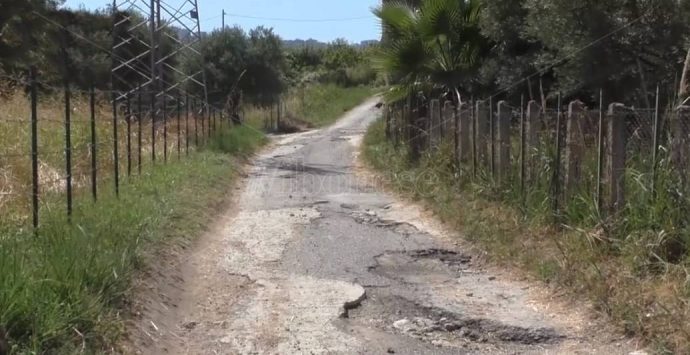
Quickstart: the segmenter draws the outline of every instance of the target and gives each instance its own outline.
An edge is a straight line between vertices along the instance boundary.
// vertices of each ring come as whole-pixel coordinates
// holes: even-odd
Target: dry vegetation
[[[364,158],[385,176],[393,188],[408,196],[424,202],[442,219],[463,233],[467,239],[477,242],[496,262],[519,267],[536,277],[571,294],[587,296],[597,310],[608,316],[628,334],[640,337],[648,341],[651,348],[660,353],[690,353],[690,283],[690,260],[681,258],[672,263],[665,261],[669,237],[667,232],[641,228],[645,221],[624,221],[635,228],[618,228],[628,234],[621,235],[606,233],[601,226],[583,227],[562,224],[556,227],[547,215],[525,213],[524,209],[498,197],[489,185],[460,179],[453,171],[452,149],[448,144],[435,153],[426,154],[417,166],[410,164],[403,149],[396,149],[385,139],[383,122],[377,122],[365,137]],[[655,207],[648,204],[646,208],[649,215]],[[641,217],[633,213],[628,219]],[[618,226],[606,225],[614,231]]]
[[[27,95],[19,91],[0,97],[0,212],[20,223],[30,214],[31,188],[31,153],[30,104]],[[38,151],[40,195],[65,191],[65,128],[64,123],[65,109],[62,95],[42,95],[38,109]],[[71,134],[73,181],[75,188],[90,186],[91,162],[91,133],[88,97],[82,95],[71,98]],[[114,174],[114,159],[112,109],[108,101],[99,96],[96,107],[96,151],[97,173],[99,185],[111,180]],[[123,179],[128,174],[127,121],[121,118],[118,122],[118,150],[120,175]],[[150,169],[152,136],[150,119],[144,118],[141,129],[142,153],[142,170]],[[139,133],[138,120],[133,120],[130,125],[131,133],[130,154],[131,174],[138,175],[138,151]],[[167,131],[168,159],[177,159],[178,141],[178,129],[176,116],[169,117]],[[155,141],[158,163],[163,161],[164,126],[159,122],[156,126]],[[189,126],[189,150],[195,150],[194,115],[190,115]],[[180,126],[181,154],[184,155],[187,147],[184,115]],[[200,142],[205,140],[201,135],[200,120],[197,125]]]

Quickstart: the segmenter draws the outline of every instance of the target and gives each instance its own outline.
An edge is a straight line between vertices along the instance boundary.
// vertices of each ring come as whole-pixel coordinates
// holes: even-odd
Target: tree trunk
[[[690,95],[690,48],[688,48],[688,52],[685,61],[679,88],[679,97],[681,103]]]

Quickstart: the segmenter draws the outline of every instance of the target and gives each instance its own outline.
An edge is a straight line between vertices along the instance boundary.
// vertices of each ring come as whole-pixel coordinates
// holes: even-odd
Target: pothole
[[[400,222],[392,220],[382,219],[375,211],[369,210],[363,211],[354,211],[350,213],[351,217],[358,223],[377,227],[390,229],[398,234],[407,235],[421,232],[416,227],[406,222]],[[354,209],[357,206],[349,205],[342,208]]]
[[[449,346],[454,347],[468,342],[477,343],[506,343],[527,345],[544,344],[552,344],[564,338],[552,328],[544,327],[523,327],[505,324],[489,319],[474,317],[470,317],[448,311],[440,308],[425,306],[397,295],[387,295],[378,291],[370,290],[376,295],[364,301],[361,309],[350,311],[350,318],[357,321],[359,317],[370,318],[362,321],[375,326],[387,332],[407,336],[439,346]]]
[[[416,268],[427,268],[438,272],[438,267],[432,264],[424,262],[439,262],[447,267],[450,271],[457,272],[470,266],[473,257],[455,251],[435,248],[424,249],[401,251],[390,251],[374,257],[376,264],[368,268],[371,271],[379,271],[383,273],[390,270],[392,271],[406,265],[414,263]]]

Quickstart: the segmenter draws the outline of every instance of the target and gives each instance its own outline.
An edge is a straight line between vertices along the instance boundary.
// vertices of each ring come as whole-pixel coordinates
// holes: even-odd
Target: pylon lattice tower
[[[115,100],[121,100],[141,89],[152,94],[157,98],[178,94],[188,94],[200,100],[207,109],[208,98],[203,58],[198,46],[202,38],[197,0],[113,0],[112,6],[113,16],[113,32],[111,82]],[[197,65],[183,65],[189,63]]]

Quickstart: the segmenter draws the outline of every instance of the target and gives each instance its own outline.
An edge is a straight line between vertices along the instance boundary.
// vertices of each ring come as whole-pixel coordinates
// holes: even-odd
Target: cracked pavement
[[[382,354],[536,353],[627,354],[634,350],[632,341],[615,334],[583,308],[575,308],[554,298],[539,285],[515,278],[511,273],[493,269],[464,247],[458,236],[448,232],[419,208],[389,195],[357,165],[358,146],[368,125],[378,116],[374,98],[345,114],[336,124],[325,129],[276,137],[271,148],[254,159],[234,211],[226,213],[217,226],[194,247],[181,267],[179,284],[171,290],[168,284],[158,288],[166,295],[164,308],[149,300],[138,329],[146,334],[135,342],[139,353],[184,354]]]

